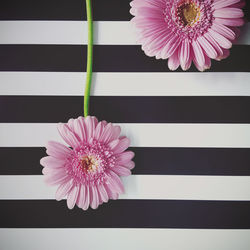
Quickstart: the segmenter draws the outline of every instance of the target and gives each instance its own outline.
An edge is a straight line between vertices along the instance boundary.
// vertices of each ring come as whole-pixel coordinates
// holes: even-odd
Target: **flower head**
[[[71,119],[65,124],[59,123],[58,130],[61,136],[64,140],[71,148],[68,147],[58,142],[50,141],[47,146],[47,156],[41,159],[41,165],[44,166],[42,173],[45,175],[45,181],[50,185],[59,185],[56,194],[56,200],[60,200],[67,196],[67,206],[71,209],[76,205],[85,210],[90,206],[95,209],[101,204],[111,199],[117,199],[119,195],[124,192],[124,188],[119,176],[127,176],[131,174],[130,170],[134,167],[134,162],[130,160],[134,157],[134,153],[130,151],[125,151],[128,147],[130,143],[128,138],[124,136],[120,136],[121,128],[105,121],[100,122],[94,117],[88,116],[75,119]]]
[[[226,58],[229,54],[229,50],[239,31],[236,27],[244,24],[243,17],[244,15],[241,9],[245,3],[240,0],[133,0],[131,3],[131,14],[135,16],[132,20],[138,32],[138,41],[141,45],[146,55],[150,56],[154,56],[158,59],[168,59],[168,67],[172,70],[176,70],[180,65],[183,70],[189,69],[193,61],[198,70],[203,71],[211,67],[211,59],[220,60]]]

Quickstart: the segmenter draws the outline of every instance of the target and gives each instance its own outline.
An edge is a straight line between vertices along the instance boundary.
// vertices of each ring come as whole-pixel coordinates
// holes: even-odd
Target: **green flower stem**
[[[91,86],[92,76],[93,55],[93,24],[92,11],[91,0],[86,0],[87,19],[88,25],[88,36],[87,63],[86,83],[85,89],[84,100],[84,115],[85,117],[88,116],[89,110],[89,103]]]

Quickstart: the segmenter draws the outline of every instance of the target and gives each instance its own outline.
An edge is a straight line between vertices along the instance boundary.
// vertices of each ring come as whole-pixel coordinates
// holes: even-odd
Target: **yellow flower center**
[[[83,156],[80,161],[81,167],[84,172],[88,172],[97,170],[98,166],[98,163],[96,159],[92,156],[86,156],[88,155],[84,156]]]
[[[188,3],[184,3],[180,5],[177,12],[178,12],[178,16],[180,17],[181,21],[184,26],[191,26],[198,22],[199,21],[201,13],[200,14],[200,9],[195,3],[189,2]]]

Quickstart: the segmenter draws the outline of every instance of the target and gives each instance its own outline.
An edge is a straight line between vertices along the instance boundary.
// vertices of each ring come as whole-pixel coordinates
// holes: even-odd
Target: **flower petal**
[[[120,154],[117,155],[116,162],[119,165],[123,165],[129,162],[134,156],[134,152],[130,151],[125,151],[127,152],[124,152]]]
[[[177,51],[170,56],[168,60],[168,65],[169,69],[173,71],[177,69],[179,67],[180,63],[178,52],[178,48]]]
[[[64,159],[70,156],[72,152],[72,150],[64,145],[58,142],[53,141],[49,141],[46,146],[46,152],[47,154],[52,156],[58,159]]]
[[[123,137],[123,138],[112,141],[115,142],[118,140],[118,143],[114,146],[112,150],[114,154],[118,154],[123,152],[124,151],[128,148],[130,144],[130,140],[126,137]]]
[[[87,135],[87,141],[89,142],[91,138],[94,138],[95,130],[96,127],[98,123],[98,119],[97,121],[96,117],[92,116],[88,116],[86,117],[85,118],[86,129]]]
[[[103,132],[105,126],[104,125],[102,122],[99,122],[96,127],[94,137],[96,140],[99,140],[100,137]]]
[[[214,17],[221,18],[229,18],[227,19],[236,18],[240,18],[244,16],[244,14],[242,10],[238,8],[223,8],[221,9],[216,9],[213,13]]]
[[[100,198],[103,202],[107,202],[109,198],[108,194],[103,184],[99,184],[98,189],[99,195],[100,193]]]
[[[89,208],[90,202],[90,195],[89,186],[86,185],[85,188],[85,197],[82,207],[83,210],[87,210]]]
[[[99,202],[98,193],[96,188],[93,184],[93,186],[90,186],[90,195],[91,193],[90,198],[90,204],[91,208],[95,209],[99,206]]]
[[[194,56],[194,62],[196,62],[196,64],[197,64],[199,68],[203,68],[205,63],[205,57],[202,49],[198,42],[199,41],[194,41],[193,40],[192,45]]]
[[[59,123],[57,127],[59,132],[61,136],[67,144],[74,148],[75,146],[76,148],[79,144],[79,138],[77,138],[76,134],[71,130],[67,124]]]
[[[215,59],[218,55],[215,49],[208,41],[205,37],[201,36],[197,39],[197,40],[201,46],[204,50],[205,52],[210,58]]]
[[[232,29],[229,28],[224,25],[216,23],[214,23],[211,28],[212,29],[214,30],[223,36],[231,40],[234,40],[236,38],[236,34],[234,33]]]
[[[176,50],[179,46],[181,42],[181,40],[177,35],[173,35],[167,42],[163,49],[162,49],[161,53],[161,57],[162,59],[166,59],[173,55]]]
[[[125,167],[131,170],[132,169],[136,166],[135,165],[134,161],[130,161],[122,165]]]
[[[79,186],[75,185],[76,186],[73,186],[68,194],[67,201],[67,205],[69,209],[73,209],[75,205],[78,195],[79,190]]]
[[[240,26],[244,25],[245,22],[244,21],[242,18],[230,18],[232,19],[226,18],[215,18],[214,22],[228,26]]]
[[[61,184],[58,188],[55,195],[56,200],[59,201],[63,199],[68,193],[71,189],[73,185],[72,182],[73,181],[68,181],[66,182]]]
[[[79,189],[78,195],[76,203],[79,208],[82,208],[84,203],[85,197],[85,185],[81,185],[80,184]]]
[[[122,184],[121,180],[117,174],[110,170],[107,172],[108,180],[108,181],[111,185],[114,191],[120,194],[121,194],[125,192],[123,184]]]
[[[131,175],[131,171],[127,168],[122,166],[116,166],[112,168],[112,171],[116,173],[117,175],[122,176],[127,176]]]
[[[239,2],[240,1],[242,0],[220,0],[218,1],[214,1],[214,3],[212,4],[215,9],[218,9],[226,7]]]
[[[228,39],[221,35],[217,32],[211,29],[209,30],[208,31],[208,32],[218,43],[222,48],[228,49],[232,47],[232,41],[231,43]]]
[[[65,182],[70,179],[69,178],[68,175],[63,171],[57,171],[56,174],[53,174],[45,175],[44,181],[49,185],[56,185],[61,184]]]
[[[190,64],[190,43],[187,37],[185,40],[183,40],[180,46],[179,57],[180,57],[180,64],[183,70],[187,70],[190,66],[191,62]]]
[[[81,141],[86,142],[87,140],[87,134],[86,130],[85,121],[84,117],[77,117],[79,118],[75,119],[75,130],[76,130],[79,137]]]
[[[63,159],[58,159],[51,156],[45,156],[47,157],[43,157],[40,161],[40,164],[45,167],[52,168],[63,168],[65,165],[65,160]]]
[[[108,147],[111,148],[109,149],[113,151],[119,143],[120,141],[121,140],[117,139],[112,141],[108,144]]]
[[[204,36],[210,43],[215,49],[219,58],[221,56],[223,55],[223,51],[219,44],[218,44],[212,36],[208,33],[207,32]]]

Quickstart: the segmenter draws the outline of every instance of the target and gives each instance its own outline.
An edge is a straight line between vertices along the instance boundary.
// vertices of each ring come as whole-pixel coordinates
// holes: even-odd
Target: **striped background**
[[[250,25],[249,2],[245,9],[246,18],[249,22],[242,29],[242,37],[232,49],[230,58],[219,62],[213,61],[211,70],[201,74],[193,67],[187,72],[169,72],[166,61],[146,57],[135,41],[135,37],[130,25],[129,0],[93,0],[95,33],[93,91],[91,101],[91,113],[98,117],[121,125],[123,133],[132,139],[132,150],[136,153],[134,175],[123,179],[127,192],[117,201],[112,201],[95,210],[84,212],[77,208],[68,211],[65,201],[55,202],[54,197],[55,188],[44,186],[39,160],[45,153],[44,145],[49,139],[60,140],[55,124],[83,114],[83,98],[86,62],[86,43],[87,39],[85,5],[84,0],[2,0],[0,11],[0,179],[0,250],[69,250],[117,250],[159,250],[250,250],[250,49]]]

